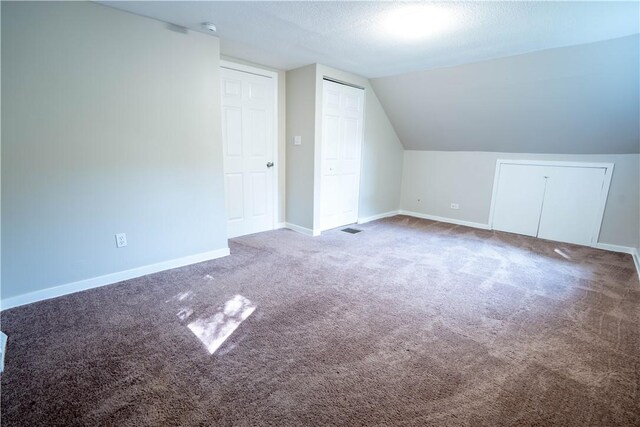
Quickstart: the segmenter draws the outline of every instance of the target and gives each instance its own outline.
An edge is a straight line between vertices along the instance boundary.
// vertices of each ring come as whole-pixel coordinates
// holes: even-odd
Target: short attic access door
[[[614,166],[610,163],[593,163],[498,160],[495,175],[490,224],[492,229],[537,237],[545,239],[582,245],[593,246],[597,243]]]
[[[323,84],[322,136],[321,150],[320,223],[321,230],[326,230],[357,222],[358,216],[358,207],[364,115],[364,90],[359,88],[324,79]]]

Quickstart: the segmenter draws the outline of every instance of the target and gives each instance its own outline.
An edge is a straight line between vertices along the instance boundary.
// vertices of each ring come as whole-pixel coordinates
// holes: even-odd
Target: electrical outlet
[[[124,233],[119,233],[115,235],[116,239],[116,244],[118,248],[125,247],[127,246],[127,241],[126,234]]]
[[[458,210],[459,208],[459,204],[457,203],[451,203],[451,206],[450,204],[451,209]]]

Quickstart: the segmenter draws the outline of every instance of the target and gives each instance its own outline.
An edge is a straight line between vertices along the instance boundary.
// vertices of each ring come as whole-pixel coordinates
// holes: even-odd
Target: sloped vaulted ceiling
[[[489,61],[373,79],[371,83],[406,149],[417,150],[520,152],[527,153],[608,154],[638,153],[640,149],[639,66],[640,45],[638,35],[606,41],[541,51]]]

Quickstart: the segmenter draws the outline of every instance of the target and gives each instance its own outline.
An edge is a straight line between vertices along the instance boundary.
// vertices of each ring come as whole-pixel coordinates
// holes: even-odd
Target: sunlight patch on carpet
[[[172,301],[181,301],[190,300],[192,299],[194,295],[193,291],[185,291],[187,292],[183,292],[179,293],[168,300],[164,301],[168,303]]]
[[[557,248],[553,250],[555,251],[554,252],[558,254],[564,258],[568,260],[571,260],[571,257],[563,251]]]
[[[210,354],[213,354],[236,329],[245,320],[252,314],[256,307],[250,300],[240,295],[236,295],[221,307],[217,313],[210,317],[206,318],[200,318],[189,324],[187,326],[206,347]]]

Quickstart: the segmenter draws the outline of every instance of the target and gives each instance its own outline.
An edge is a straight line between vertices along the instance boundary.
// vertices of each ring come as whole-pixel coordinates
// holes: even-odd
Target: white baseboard
[[[146,275],[175,268],[228,256],[230,253],[229,247],[202,253],[135,268],[92,278],[53,287],[0,300],[0,311],[23,305],[57,297],[93,288],[104,286]]]
[[[633,249],[633,253],[630,255],[632,255],[638,276],[639,280],[640,280],[640,255],[638,249],[634,248]]]
[[[310,236],[315,237],[320,235],[320,230],[315,230],[307,228],[287,222],[285,228],[295,231],[302,234]]]
[[[1,374],[4,370],[4,361],[6,352],[6,348],[7,340],[8,339],[7,335],[2,332],[0,332],[0,372]]]
[[[287,226],[285,222],[280,222],[278,223],[277,223],[274,229],[280,229],[287,228]]]
[[[640,257],[637,248],[623,246],[604,243],[596,243],[593,247],[600,249],[616,252],[624,253],[629,254],[632,256],[639,279],[640,279]]]
[[[492,228],[487,224],[477,223],[442,217],[410,211],[403,210],[399,210],[397,214],[405,215],[414,217],[459,225],[467,226],[482,229],[490,230]],[[596,243],[593,247],[600,249],[616,252],[626,253],[632,255],[639,279],[640,277],[640,256],[638,250],[636,248],[604,243]]]
[[[357,224],[362,224],[380,219],[394,216],[399,214],[399,210],[394,210],[396,211],[391,211],[367,217],[359,218],[358,217]]]
[[[481,229],[490,230],[490,225],[486,224],[466,221],[443,217],[436,216],[412,211],[400,210],[399,213],[401,215],[405,215],[423,219],[426,219],[435,221],[448,223],[465,226]]]
[[[599,242],[592,246],[592,247],[609,251],[616,252],[625,253],[633,255],[636,250],[635,249],[635,248],[617,245],[604,243],[599,243]]]

